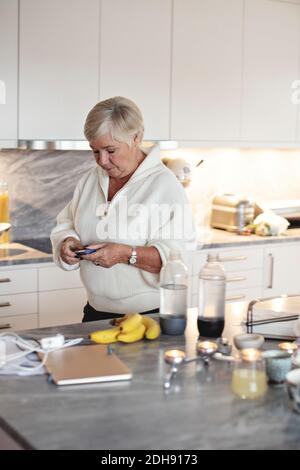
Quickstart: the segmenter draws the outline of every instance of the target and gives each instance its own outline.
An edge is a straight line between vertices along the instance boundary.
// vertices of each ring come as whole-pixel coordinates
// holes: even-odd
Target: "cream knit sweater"
[[[142,149],[147,155],[130,179],[113,198],[109,206],[107,201],[109,178],[106,172],[97,166],[83,176],[76,186],[72,201],[57,215],[57,225],[51,233],[51,238],[55,263],[64,270],[72,270],[80,268],[80,275],[87,292],[87,298],[91,306],[100,311],[119,313],[126,313],[134,311],[142,312],[159,307],[159,274],[153,274],[132,266],[120,263],[110,268],[95,266],[91,261],[83,260],[74,265],[65,264],[60,257],[60,247],[63,240],[70,236],[77,238],[84,245],[106,242],[114,242],[140,246],[155,246],[159,252],[164,266],[166,262],[171,248],[179,248],[183,253],[188,249],[195,249],[195,235],[191,213],[184,190],[172,172],[165,167],[160,158],[159,148],[155,146],[150,149]],[[174,210],[169,211],[167,207],[186,207],[184,222],[174,216]],[[160,207],[164,207],[163,216],[157,217]],[[184,228],[188,234],[173,233]],[[144,215],[152,213],[151,223]],[[108,238],[105,234],[108,226],[110,230]],[[127,204],[126,212],[123,205]],[[128,226],[129,231],[123,230]]]

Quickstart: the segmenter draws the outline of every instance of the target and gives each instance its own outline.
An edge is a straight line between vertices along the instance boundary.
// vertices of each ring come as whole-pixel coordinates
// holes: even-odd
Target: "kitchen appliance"
[[[181,184],[185,187],[189,186],[191,182],[192,178],[193,165],[192,165],[182,158],[168,158],[166,157],[161,160],[165,165],[167,167],[173,172]],[[197,167],[199,166],[204,162],[201,160],[194,166]]]
[[[212,202],[211,225],[212,227],[226,230],[232,232],[243,233],[247,225],[252,223],[255,215],[255,205],[251,200],[232,194],[222,194],[214,197]]]

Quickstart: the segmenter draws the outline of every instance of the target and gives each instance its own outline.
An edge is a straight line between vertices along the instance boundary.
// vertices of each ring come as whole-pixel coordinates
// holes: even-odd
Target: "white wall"
[[[256,200],[300,199],[300,150],[280,150],[230,149],[181,149],[174,151],[165,151],[164,155],[182,157],[195,164],[203,158],[205,162],[194,170],[193,181],[187,191],[190,201],[203,208],[203,215],[199,216],[199,223],[208,224],[211,200],[216,193],[233,193],[245,195]]]

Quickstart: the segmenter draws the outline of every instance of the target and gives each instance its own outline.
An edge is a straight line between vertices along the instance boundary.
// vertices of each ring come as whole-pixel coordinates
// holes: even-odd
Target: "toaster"
[[[214,197],[212,202],[211,223],[212,227],[226,230],[232,232],[242,233],[247,225],[253,222],[255,214],[255,205],[251,200],[232,194],[222,194]]]

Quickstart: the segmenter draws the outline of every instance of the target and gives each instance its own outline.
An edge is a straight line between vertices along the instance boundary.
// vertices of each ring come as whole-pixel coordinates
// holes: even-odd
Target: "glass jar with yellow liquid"
[[[7,222],[9,222],[9,203],[8,186],[6,182],[2,181],[0,181],[0,223]],[[0,237],[0,243],[8,243],[10,239],[9,237],[9,233],[5,231]]]
[[[245,349],[241,351],[241,356],[236,360],[232,376],[232,381],[231,385],[232,391],[242,399],[256,399],[264,395],[267,390],[267,379],[264,360],[260,351],[253,349]]]

